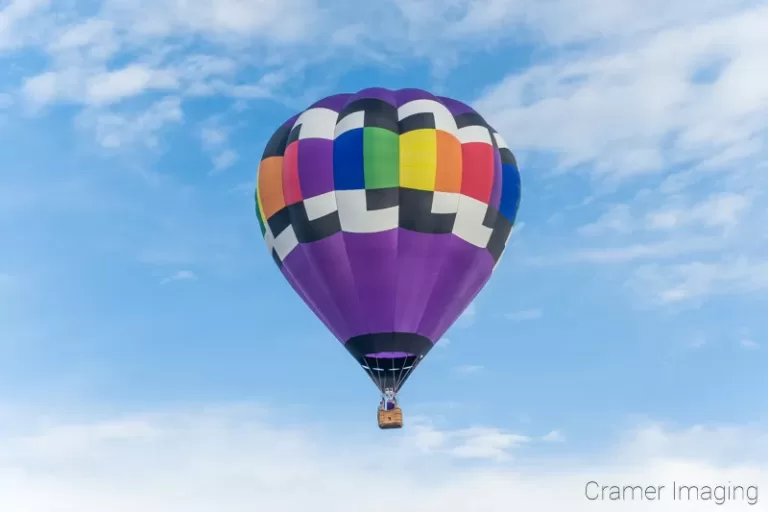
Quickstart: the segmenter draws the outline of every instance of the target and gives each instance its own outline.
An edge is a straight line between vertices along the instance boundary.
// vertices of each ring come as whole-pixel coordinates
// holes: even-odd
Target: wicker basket
[[[381,429],[389,429],[402,428],[403,424],[403,419],[402,410],[398,407],[391,410],[378,410],[378,424]]]

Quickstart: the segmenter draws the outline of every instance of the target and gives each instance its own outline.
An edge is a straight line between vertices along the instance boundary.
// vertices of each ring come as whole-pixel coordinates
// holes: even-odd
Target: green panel
[[[255,210],[256,216],[261,230],[262,236],[265,236],[266,230],[264,220],[262,219],[262,215],[260,211],[258,195],[258,187],[255,193],[255,203],[256,201]]]
[[[363,146],[364,152],[364,176],[366,189],[377,189],[399,187],[399,135],[386,129],[374,127],[365,127],[364,132]]]

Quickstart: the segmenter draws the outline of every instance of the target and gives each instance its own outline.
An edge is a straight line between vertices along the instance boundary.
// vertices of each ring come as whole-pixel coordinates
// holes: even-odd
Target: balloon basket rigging
[[[378,424],[380,429],[398,429],[403,427],[403,418],[402,409],[398,407],[390,410],[386,410],[378,409]]]

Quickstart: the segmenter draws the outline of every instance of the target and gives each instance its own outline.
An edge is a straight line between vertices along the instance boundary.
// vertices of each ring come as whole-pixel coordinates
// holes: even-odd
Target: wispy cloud
[[[627,233],[632,230],[632,218],[629,206],[625,205],[614,205],[598,219],[594,222],[578,228],[580,232],[587,235],[598,235],[607,232]]]
[[[174,274],[162,280],[160,284],[166,284],[175,281],[185,281],[196,280],[197,276],[194,272],[187,270],[180,270]]]
[[[557,430],[551,430],[547,435],[542,436],[541,440],[546,442],[559,443],[565,442],[565,436],[561,431]]]
[[[570,53],[567,61],[538,66],[510,76],[485,94],[477,103],[502,133],[516,133],[518,147],[555,152],[560,155],[560,167],[567,168],[585,164],[598,177],[626,178],[645,173],[658,173],[684,160],[709,159],[755,137],[763,138],[768,77],[751,78],[748,70],[765,59],[753,49],[766,44],[766,33],[760,28],[768,18],[768,8],[755,6],[730,16],[713,17],[717,10],[697,20],[694,12],[679,25],[654,24],[655,30],[645,30],[643,36],[623,44],[598,48],[587,46],[581,57]],[[724,63],[711,80],[704,82],[697,80],[695,71],[716,62]],[[611,28],[603,27],[601,34],[611,33]],[[669,135],[677,132],[670,148]],[[690,37],[693,29],[698,37]]]
[[[452,431],[439,430],[427,422],[423,424],[418,423],[414,426],[412,435],[406,440],[406,444],[410,445],[424,453],[444,454],[461,459],[484,459],[500,461],[508,459],[514,449],[531,441],[531,437],[512,433],[497,428],[477,427]]]
[[[203,144],[203,148],[210,154],[213,166],[211,173],[215,174],[225,170],[233,165],[238,161],[239,157],[238,153],[229,146],[229,132],[215,119],[211,119],[203,128],[200,133],[200,137]]]
[[[79,126],[88,130],[94,134],[98,144],[108,149],[117,149],[132,145],[137,143],[149,148],[157,148],[160,142],[160,135],[168,125],[177,124],[183,122],[183,114],[180,98],[168,97],[153,103],[146,109],[138,112],[129,110],[120,111],[99,109],[85,110],[77,119]]]
[[[700,427],[672,430],[653,425],[627,431],[620,443],[587,458],[539,457],[534,466],[520,460],[519,451],[535,448],[537,439],[496,428],[442,429],[427,422],[412,424],[384,447],[372,442],[373,436],[380,440],[381,433],[350,433],[348,428],[291,427],[279,422],[279,413],[242,408],[211,408],[76,421],[56,420],[46,413],[45,420],[5,411],[0,439],[0,459],[4,469],[0,474],[0,510],[44,512],[72,506],[81,512],[103,511],[105,507],[153,512],[172,509],[199,512],[225,509],[231,512],[252,511],[254,502],[267,509],[296,512],[311,508],[341,512],[357,511],[383,488],[398,490],[398,498],[414,510],[438,509],[448,512],[466,512],[479,509],[495,512],[507,509],[510,503],[527,510],[589,512],[596,504],[584,499],[585,482],[683,482],[690,485],[717,482],[763,487],[768,485],[768,472],[763,468],[768,442],[765,432],[738,426],[716,429]],[[648,510],[672,512],[686,504],[668,499],[655,502]],[[726,503],[729,508],[751,510],[744,495]],[[705,502],[688,502],[696,508]],[[461,462],[472,460],[472,468]]]
[[[530,258],[531,265],[574,263],[611,264],[625,274],[637,292],[662,304],[702,301],[713,295],[748,293],[764,290],[761,267],[767,242],[762,232],[768,206],[763,165],[767,155],[768,74],[754,80],[748,70],[766,60],[753,49],[768,44],[767,35],[758,26],[768,21],[768,10],[764,6],[708,3],[687,13],[677,1],[663,6],[664,20],[651,20],[650,7],[622,1],[624,7],[601,19],[582,20],[560,35],[571,42],[596,29],[601,38],[543,64],[512,73],[482,95],[475,104],[501,133],[514,133],[521,157],[541,154],[556,162],[550,180],[565,172],[586,173],[596,186],[588,202],[590,211],[604,205],[590,221],[572,227],[581,237],[562,237],[557,240],[557,256]],[[642,20],[629,38],[604,23],[623,17]],[[560,21],[569,8],[556,1],[544,24]],[[519,17],[506,3],[497,16]],[[595,200],[613,196],[611,203]],[[753,281],[743,277],[754,271]]]
[[[747,350],[756,350],[760,348],[760,344],[757,342],[751,339],[744,339],[740,341],[740,343],[741,347]]]
[[[731,227],[736,225],[740,222],[742,217],[747,212],[752,200],[744,194],[723,193],[714,195],[707,199],[687,209],[679,208],[671,208],[647,214],[647,224],[650,229],[667,230],[679,229],[694,224],[698,224],[709,227]]]
[[[716,251],[722,248],[722,239],[718,237],[691,237],[650,243],[637,243],[623,246],[582,249],[575,250],[573,254],[559,261],[585,262],[592,263],[611,263],[616,264],[646,260],[658,260],[669,259],[701,252]]]
[[[768,261],[754,261],[740,257],[729,261],[697,262],[672,265],[647,265],[636,271],[632,286],[641,287],[653,293],[657,301],[664,303],[675,303],[705,297],[711,295],[726,295],[740,293],[756,293],[768,289]]]
[[[646,206],[646,212],[637,212],[628,204],[613,205],[595,221],[579,228],[580,232],[587,235],[624,234],[639,231],[661,231],[678,233],[685,228],[698,227],[718,229],[731,228],[738,225],[750,208],[753,198],[746,193],[720,192],[688,205],[678,197],[671,198],[663,194],[657,195],[656,202]]]

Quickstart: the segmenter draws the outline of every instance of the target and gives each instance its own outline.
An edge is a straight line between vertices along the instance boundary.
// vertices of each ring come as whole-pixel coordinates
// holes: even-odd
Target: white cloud
[[[587,235],[626,234],[642,230],[649,231],[678,232],[685,228],[733,228],[740,223],[752,204],[753,198],[744,193],[717,192],[704,199],[689,205],[681,204],[683,200],[678,197],[670,198],[663,194],[658,194],[655,202],[645,206],[646,213],[634,212],[628,204],[613,205],[594,222],[581,227],[578,231]]]
[[[117,46],[115,39],[115,25],[111,21],[97,18],[92,18],[67,26],[63,27],[57,38],[50,42],[47,49],[54,54],[87,48],[92,51],[91,57],[98,59],[105,59],[112,55]]]
[[[224,130],[211,128],[210,127],[202,129],[200,136],[204,144],[205,145],[215,147],[226,143],[228,139],[228,135],[223,131]]]
[[[32,24],[36,15],[44,11],[50,4],[50,0],[11,0],[3,3],[2,9],[0,9],[0,51],[15,49],[19,47],[23,47],[28,40],[37,36],[37,32],[31,28],[37,28]]]
[[[182,2],[167,0],[147,2],[118,0],[107,0],[102,16],[121,20],[135,35],[150,38],[190,35],[196,34],[222,41],[227,41],[235,37],[253,37],[280,43],[290,43],[312,38],[316,26],[324,19],[323,13],[313,0],[290,0],[277,2],[273,0],[193,0]]]
[[[236,151],[229,149],[225,149],[213,158],[214,170],[218,172],[228,168],[238,161],[239,157]]]
[[[552,40],[585,42],[581,47],[555,56],[551,62],[513,73],[487,90],[475,104],[525,160],[525,151],[544,152],[555,157],[556,169],[589,173],[602,195],[616,194],[623,198],[591,223],[577,229],[582,234],[604,237],[594,248],[572,248],[562,257],[532,259],[532,263],[545,264],[549,261],[626,264],[649,263],[630,270],[637,291],[664,304],[703,299],[712,294],[750,293],[764,290],[765,237],[761,234],[766,220],[765,172],[760,163],[768,157],[768,72],[753,72],[767,68],[768,33],[760,27],[768,24],[768,7],[740,2],[726,5],[708,1],[691,9],[676,1],[652,8],[653,2],[616,1],[609,10],[589,10],[589,16],[563,17],[592,3],[582,0],[568,6],[556,1],[547,4],[548,13],[536,9],[524,23],[541,27]],[[487,23],[523,19],[512,2],[498,0]],[[647,187],[643,195],[627,189],[641,182]],[[564,29],[560,38],[548,30],[556,26]],[[564,26],[564,19],[573,19],[573,28]],[[615,27],[630,27],[624,35]],[[611,25],[622,18],[628,22]]]
[[[297,58],[306,45],[325,39],[321,26],[328,22],[325,10],[319,8],[314,0],[196,0],[180,3],[175,0],[144,1],[140,0],[106,0],[88,17],[83,17],[70,3],[56,4],[57,12],[42,9],[49,1],[16,0],[0,12],[0,49],[27,46],[41,54],[46,67],[20,70],[21,93],[32,113],[39,113],[42,108],[61,103],[71,103],[85,109],[84,116],[100,118],[92,124],[125,125],[113,112],[101,112],[99,108],[163,94],[174,94],[180,103],[188,97],[216,95],[268,99],[306,65],[307,58]],[[124,147],[126,138],[148,140],[151,147],[159,144],[155,133],[146,138],[124,133],[101,136],[97,133],[98,142],[106,148]],[[118,117],[144,120],[157,116],[152,101],[143,101]],[[230,148],[214,156],[216,171],[231,166],[238,157]],[[42,29],[33,37],[22,38],[19,33],[31,31],[28,18],[38,12]],[[239,82],[238,73],[242,71],[248,76],[261,76],[244,84]],[[196,54],[200,42],[208,54]],[[293,14],[284,17],[286,10]],[[133,130],[120,128],[121,132]]]
[[[229,146],[229,132],[218,125],[218,120],[214,118],[207,122],[200,132],[200,138],[204,148],[211,156],[213,166],[212,173],[218,173],[234,165],[239,159],[238,153]]]
[[[541,309],[528,309],[515,312],[505,314],[505,318],[514,322],[519,322],[538,319],[542,317],[543,313]]]
[[[533,440],[530,437],[505,431],[497,428],[483,427],[474,427],[452,431],[445,431],[437,429],[427,422],[426,424],[417,422],[412,428],[404,442],[406,447],[412,446],[422,453],[442,454],[461,459],[480,459],[500,461],[510,459],[512,450]]]
[[[460,62],[455,54],[489,44],[495,37],[534,40],[539,44],[587,42],[588,54],[568,53],[568,63],[555,62],[512,77],[489,91],[479,103],[483,111],[496,113],[497,127],[509,134],[514,147],[553,150],[562,156],[561,165],[596,160],[599,173],[630,173],[660,166],[682,152],[659,149],[668,136],[682,130],[675,144],[711,153],[709,158],[731,151],[760,134],[751,107],[764,101],[762,77],[740,80],[749,69],[761,69],[762,20],[767,12],[756,7],[731,16],[743,3],[723,5],[710,0],[694,9],[681,0],[645,3],[634,0],[615,1],[610,9],[596,6],[595,0],[533,2],[512,0],[440,2],[433,0],[400,0],[378,4],[371,11],[345,2],[322,7],[314,0],[194,0],[181,3],[175,0],[107,0],[91,17],[81,18],[65,8],[48,22],[55,25],[38,45],[51,58],[50,66],[35,76],[27,76],[23,89],[35,106],[63,100],[93,105],[115,102],[153,91],[172,91],[180,96],[213,94],[262,99],[273,97],[311,64],[341,55],[348,63],[359,57],[381,63],[393,62],[393,56],[429,58],[431,62]],[[713,59],[725,62],[725,69],[713,84],[690,83],[692,74]],[[193,41],[203,41],[208,55],[183,55]],[[362,24],[350,11],[390,28],[384,32]],[[708,144],[707,136],[724,138],[724,145]],[[257,77],[241,84],[239,70]],[[25,7],[8,18],[15,20],[31,9]],[[295,100],[295,90],[277,96]],[[596,44],[598,36],[610,40],[612,44]],[[13,5],[46,4],[16,1]],[[328,34],[347,34],[338,40]]]
[[[722,240],[718,237],[681,237],[681,238],[649,243],[637,243],[629,245],[614,247],[605,247],[577,250],[565,259],[576,262],[605,263],[623,263],[641,260],[662,260],[697,253],[718,250],[722,248]],[[561,258],[555,261],[563,261]]]
[[[625,233],[631,231],[632,227],[632,218],[629,206],[625,205],[614,205],[596,221],[587,225],[578,228],[580,232],[587,235],[597,235],[609,232]]]
[[[732,227],[738,224],[750,205],[751,199],[745,195],[730,193],[722,193],[713,196],[687,209],[673,208],[647,214],[647,221],[650,229],[670,230],[677,229],[696,223],[711,227]]]
[[[760,348],[760,344],[757,342],[751,339],[745,339],[741,340],[740,344],[744,349],[751,350],[755,350]]]
[[[560,443],[565,441],[565,437],[561,431],[557,430],[553,430],[541,438],[544,441],[556,443]]]
[[[668,494],[670,484],[758,486],[758,504],[766,500],[759,492],[768,487],[766,433],[742,427],[707,429],[699,427],[677,430],[651,426],[629,431],[620,444],[590,457],[538,457],[533,464],[503,455],[532,447],[533,440],[491,428],[453,430],[408,426],[400,432],[356,431],[340,425],[312,425],[288,427],[265,419],[279,417],[274,411],[206,408],[199,410],[65,423],[49,417],[24,417],[6,410],[0,444],[0,509],[22,512],[50,512],[59,510],[164,512],[168,510],[237,512],[253,510],[254,503],[265,510],[343,512],[364,510],[374,512],[391,510],[392,491],[404,511],[503,512],[511,507],[544,512],[585,512],[600,509],[622,511],[698,511],[715,503],[698,501],[675,502],[669,494],[654,502],[593,502],[585,499],[585,485],[592,480],[604,485],[666,485]],[[727,502],[727,510],[756,510],[740,494],[737,500]],[[465,464],[467,456],[476,462]]]
[[[25,95],[36,105],[43,105],[51,102],[56,99],[62,78],[62,75],[52,71],[48,71],[27,79],[22,88]]]
[[[196,280],[197,276],[194,272],[187,270],[180,270],[174,274],[162,280],[160,284],[166,284],[170,282],[177,281],[185,281]]]
[[[321,7],[313,0],[209,0],[175,1],[109,0],[85,18],[64,6],[52,17],[44,2],[16,0],[2,11],[0,26],[17,33],[35,14],[47,15],[45,37],[24,38],[23,44],[42,52],[48,66],[19,77],[22,93],[33,108],[69,101],[85,109],[76,119],[107,150],[142,145],[156,149],[166,128],[183,120],[183,103],[194,96],[222,96],[252,100],[269,98],[303,105],[303,97],[322,93],[296,80],[308,67],[342,55],[346,69],[359,58],[383,64],[423,56],[447,66],[461,61],[456,55],[506,39],[546,46],[550,61],[511,73],[475,102],[524,160],[526,151],[544,151],[556,156],[556,169],[589,168],[592,176],[616,186],[623,178],[658,173],[648,190],[663,199],[639,209],[638,200],[611,206],[603,215],[579,231],[591,235],[645,235],[656,238],[604,242],[592,248],[566,248],[564,260],[604,264],[691,258],[689,262],[706,259],[699,253],[720,251],[733,241],[696,232],[700,228],[737,230],[755,214],[765,210],[765,197],[736,181],[760,175],[751,162],[765,160],[768,89],[765,60],[767,8],[742,2],[706,2],[618,0],[609,9],[593,0],[450,2],[407,0],[378,4],[370,18],[389,29],[384,33],[349,17],[347,2]],[[227,142],[206,141],[213,174],[235,165],[241,156]],[[707,175],[721,193],[712,197],[680,196]],[[456,323],[467,328],[475,322],[474,305]],[[668,298],[687,297],[687,291],[671,290]],[[746,228],[741,228],[740,241],[751,238]],[[352,11],[361,15],[373,12],[359,6]],[[155,101],[157,94],[175,95]]]
[[[602,235],[602,245],[590,248],[574,248],[564,256],[537,258],[530,262],[538,264],[576,262],[599,264],[629,264],[640,265],[630,269],[629,284],[645,298],[650,297],[662,304],[666,304],[705,299],[714,295],[728,295],[760,292],[768,288],[768,272],[764,258],[766,238],[759,233],[766,216],[758,205],[753,189],[743,193],[717,192],[694,202],[682,196],[641,195],[632,208],[613,208],[596,222],[586,226],[581,231],[593,235]],[[625,237],[631,232],[632,238]]]
[[[509,134],[510,144],[518,148],[551,151],[559,155],[560,166],[565,168],[588,163],[597,176],[620,178],[648,172],[659,172],[686,161],[711,159],[735,146],[757,137],[765,138],[765,117],[768,106],[768,73],[754,73],[747,70],[765,69],[766,57],[760,48],[768,47],[768,34],[762,28],[768,21],[768,8],[757,6],[730,16],[696,19],[695,12],[680,24],[617,44],[597,48],[590,46],[584,54],[570,53],[565,61],[533,67],[521,73],[510,76],[486,93],[476,104],[501,133]],[[710,81],[700,81],[696,71],[721,63],[722,70]]]
[[[606,245],[613,245],[618,238],[623,243],[615,247],[608,246],[574,250],[569,260],[593,263],[610,263],[653,262],[634,269],[630,281],[644,295],[652,294],[662,303],[682,302],[722,293],[747,293],[764,289],[765,283],[762,258],[765,242],[764,237],[756,236],[765,218],[757,204],[764,204],[755,182],[748,181],[742,193],[715,192],[696,201],[683,195],[639,194],[632,208],[627,205],[614,206],[595,222],[580,229],[583,234],[602,235]],[[627,237],[619,238],[630,233],[642,243],[627,241]],[[753,271],[755,275],[754,282],[748,282]],[[665,265],[664,260],[675,261]]]
[[[711,262],[697,262],[669,265],[649,265],[640,267],[635,273],[631,285],[651,292],[661,303],[671,303],[700,298],[711,295],[723,295],[762,292],[768,289],[768,261],[754,261],[741,257],[735,259]]]
[[[99,109],[85,111],[78,119],[80,127],[92,130],[98,143],[105,148],[115,149],[139,143],[153,149],[159,145],[159,135],[169,124],[182,122],[183,116],[180,98],[166,97],[151,104],[146,110],[130,113],[118,113],[114,111]]]
[[[22,89],[32,107],[38,109],[48,104],[58,101],[76,102],[91,106],[104,106],[155,91],[174,91],[180,87],[180,75],[175,69],[156,69],[140,64],[132,64],[122,68],[111,70],[101,70],[70,68],[54,71],[48,71],[26,79]]]
[[[172,89],[178,86],[178,82],[175,76],[167,71],[159,71],[138,64],[134,64],[123,68],[91,77],[88,81],[86,92],[90,104],[102,105],[111,103],[126,97],[131,97],[152,89]]]

